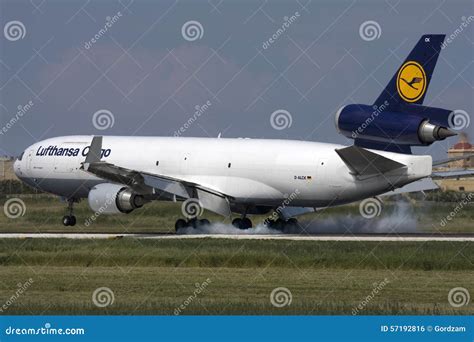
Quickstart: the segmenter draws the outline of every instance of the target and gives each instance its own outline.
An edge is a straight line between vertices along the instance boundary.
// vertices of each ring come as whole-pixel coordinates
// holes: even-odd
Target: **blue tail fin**
[[[394,75],[386,87],[373,104],[379,106],[388,100],[391,108],[402,107],[407,104],[422,104],[428,88],[433,72],[434,71],[445,35],[443,34],[431,34],[422,36],[416,45]]]

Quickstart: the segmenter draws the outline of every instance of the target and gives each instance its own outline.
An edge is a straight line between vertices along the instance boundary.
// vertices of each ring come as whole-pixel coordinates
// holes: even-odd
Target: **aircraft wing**
[[[133,170],[102,161],[100,161],[100,157],[102,146],[102,136],[95,136],[92,141],[88,154],[81,168],[86,171],[106,180],[126,185],[139,192],[146,192],[158,190],[167,194],[184,199],[191,198],[197,198],[204,208],[214,212],[223,216],[230,216],[231,213],[229,201],[231,197],[213,189],[191,182],[182,179],[156,174],[152,174],[140,171]]]

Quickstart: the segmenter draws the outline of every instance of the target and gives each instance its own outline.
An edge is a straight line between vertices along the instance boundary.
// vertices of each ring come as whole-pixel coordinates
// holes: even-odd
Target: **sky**
[[[474,2],[470,0],[436,1],[355,1],[351,0],[242,1],[231,0],[187,1],[149,1],[127,0],[116,1],[0,0],[0,115],[0,155],[16,156],[33,143],[49,137],[75,134],[168,136],[233,137],[310,140],[351,145],[352,141],[338,134],[334,124],[334,115],[341,106],[353,103],[372,104],[420,37],[427,33],[444,33],[450,36],[465,23],[463,30],[442,51],[425,99],[425,105],[464,111],[470,116],[474,111],[474,22],[468,19],[474,15]],[[457,141],[455,137],[413,151],[418,154],[429,154],[444,159],[447,149]],[[474,122],[461,129],[474,139]]]

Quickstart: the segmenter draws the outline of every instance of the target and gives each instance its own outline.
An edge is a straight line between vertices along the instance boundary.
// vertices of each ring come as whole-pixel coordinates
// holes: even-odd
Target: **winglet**
[[[101,158],[102,143],[103,137],[101,136],[94,136],[90,145],[89,150],[86,156],[86,158],[83,164],[84,169],[87,170],[90,164],[95,162],[99,162]]]

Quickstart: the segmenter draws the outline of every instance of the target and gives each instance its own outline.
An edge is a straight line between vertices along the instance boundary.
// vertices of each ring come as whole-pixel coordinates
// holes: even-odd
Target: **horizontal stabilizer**
[[[426,191],[435,190],[439,189],[439,187],[432,179],[428,178],[423,178],[425,179],[422,179],[406,185],[400,188],[385,193],[378,196],[388,196],[406,193],[421,192]]]
[[[458,157],[453,157],[441,160],[433,161],[433,164],[431,165],[436,166],[446,164],[455,161],[464,160],[472,158],[474,158],[474,154],[469,154],[471,155],[466,155]]]
[[[474,177],[474,170],[470,169],[461,169],[457,170],[439,171],[433,171],[431,178],[435,179],[452,179],[461,178]]]
[[[360,147],[355,146],[352,146],[340,149],[335,150],[344,162],[349,168],[353,174],[360,176],[365,176],[382,174],[405,167],[406,165],[372,152]]]

